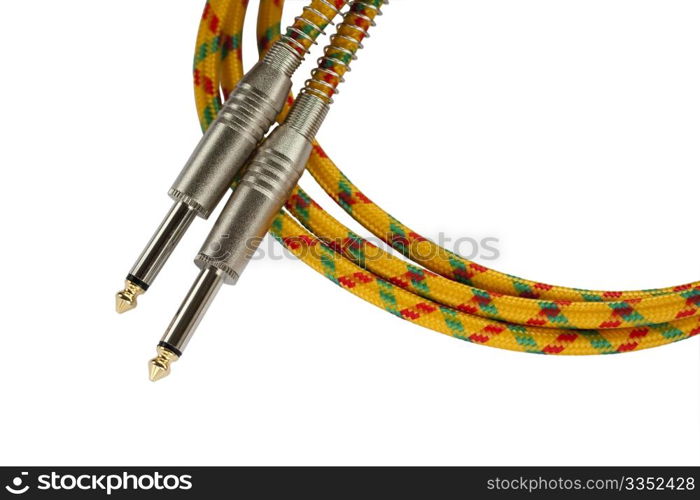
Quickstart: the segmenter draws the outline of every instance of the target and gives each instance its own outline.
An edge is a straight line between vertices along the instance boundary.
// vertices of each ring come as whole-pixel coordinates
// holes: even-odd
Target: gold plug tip
[[[126,280],[124,289],[116,294],[116,309],[117,313],[122,314],[137,307],[137,298],[145,292],[145,290],[131,281],[130,280]]]
[[[171,364],[178,360],[179,358],[173,351],[161,346],[157,346],[157,357],[149,361],[149,378],[152,382],[156,382],[168,376],[171,370]]]

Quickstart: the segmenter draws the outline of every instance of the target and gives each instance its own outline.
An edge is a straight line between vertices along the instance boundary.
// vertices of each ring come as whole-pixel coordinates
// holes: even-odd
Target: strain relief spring
[[[331,36],[330,43],[324,50],[324,54],[318,61],[318,66],[312,72],[311,78],[306,81],[302,94],[312,94],[330,105],[333,101],[333,96],[339,93],[338,86],[344,82],[344,75],[351,71],[350,63],[357,58],[356,53],[363,48],[362,41],[370,36],[369,29],[376,24],[374,20],[377,16],[382,15],[381,6],[389,2],[381,0],[356,0],[351,3],[349,10],[344,14],[342,22],[338,25],[336,33]]]
[[[324,33],[326,26],[333,24],[333,18],[340,13],[340,9],[345,5],[346,0],[313,0],[309,6],[304,7],[303,15],[296,17],[292,26],[288,27],[285,33],[280,37],[280,43],[296,54],[302,60],[309,52],[312,46],[317,44],[316,39]]]

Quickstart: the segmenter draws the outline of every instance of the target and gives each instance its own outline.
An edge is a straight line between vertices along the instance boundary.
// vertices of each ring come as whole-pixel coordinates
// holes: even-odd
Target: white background
[[[170,378],[156,385],[147,381],[146,361],[196,273],[191,261],[209,226],[199,221],[136,311],[120,318],[113,311],[113,294],[170,204],[166,191],[199,137],[191,89],[191,60],[201,0],[1,2],[0,159],[4,174],[3,189],[0,385],[0,461],[1,465],[466,464],[700,464],[700,347],[697,340],[621,356],[571,358],[524,355],[471,345],[413,326],[358,300],[296,261],[254,261],[237,286],[224,289]],[[371,198],[426,235],[499,237],[500,260],[484,263],[518,275],[564,285],[606,289],[661,287],[699,279],[698,180],[700,117],[700,5],[694,1],[542,0],[447,1],[427,2],[396,0],[389,6],[347,81],[319,138],[334,159]],[[341,214],[307,177],[303,182],[325,207]],[[255,58],[251,21],[246,38],[247,65]],[[285,18],[298,14],[304,2],[292,1]]]

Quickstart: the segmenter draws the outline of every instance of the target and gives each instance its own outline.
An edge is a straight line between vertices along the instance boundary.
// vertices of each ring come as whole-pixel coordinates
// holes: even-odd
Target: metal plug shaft
[[[189,291],[163,336],[158,346],[158,356],[149,362],[149,378],[155,382],[170,374],[170,363],[179,359],[224,281],[224,273],[215,267],[210,267],[202,270]]]
[[[145,293],[189,227],[196,216],[195,210],[191,206],[179,200],[172,207],[127,276],[125,289],[117,293],[116,300],[116,311],[121,314],[137,307],[137,297]]]
[[[238,174],[274,122],[285,103],[292,85],[291,76],[301,63],[301,56],[284,44],[279,42],[268,53],[240,82],[202,138],[185,166],[170,189],[169,194],[175,203],[131,270],[127,278],[126,288],[117,294],[116,310],[122,313],[137,307],[136,297],[146,292],[157,276],[196,216],[206,219],[220,202]]]
[[[267,139],[261,144],[206,240],[195,260],[201,272],[169,326],[159,345],[180,357],[221,284],[235,284],[246,267],[279,211],[302,175],[312,150],[312,142],[328,111],[328,104],[315,96],[304,93],[296,102],[285,122],[273,131]]]

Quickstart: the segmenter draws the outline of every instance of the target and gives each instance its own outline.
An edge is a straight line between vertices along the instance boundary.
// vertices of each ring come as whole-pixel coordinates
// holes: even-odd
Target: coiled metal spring
[[[324,48],[324,55],[317,60],[318,66],[312,71],[311,78],[306,81],[301,93],[313,95],[330,104],[333,103],[333,96],[339,93],[338,86],[345,81],[344,74],[351,71],[350,63],[358,58],[356,53],[364,48],[362,41],[370,36],[369,31],[362,26],[372,27],[376,25],[374,18],[382,14],[381,8],[367,0],[355,0],[350,5],[349,10],[344,13],[342,22],[338,25],[336,33],[331,36],[329,45]],[[374,2],[380,4],[388,4],[388,1]],[[370,16],[362,12],[371,12]]]
[[[307,17],[308,13],[320,19],[327,25],[334,25],[333,18],[340,13],[340,8],[334,5],[327,0],[315,0],[325,6],[334,13],[330,16],[311,6],[304,6],[304,15],[296,17],[294,25],[288,28],[285,34],[281,36],[281,40],[297,54],[303,57],[310,52],[310,47],[317,44],[315,37],[311,36],[298,26],[302,25],[306,25],[312,28],[318,34],[325,35],[324,29]],[[308,42],[308,46],[301,42],[300,40],[304,40]]]

